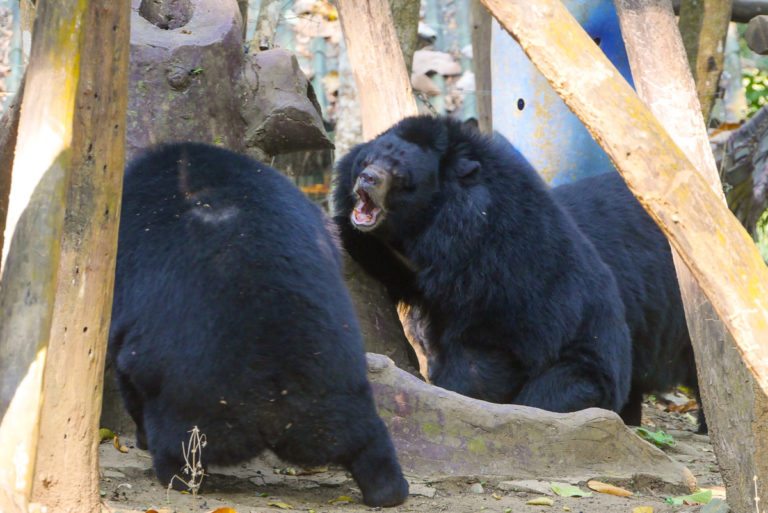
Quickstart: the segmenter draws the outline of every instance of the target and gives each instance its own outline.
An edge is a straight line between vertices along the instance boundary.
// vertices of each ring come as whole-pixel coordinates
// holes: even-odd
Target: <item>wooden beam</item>
[[[587,127],[609,156],[639,201],[661,228],[691,271],[717,313],[733,336],[745,362],[764,392],[768,389],[768,270],[750,237],[653,115],[649,113],[635,92],[558,0],[540,0],[533,4],[525,0],[481,0],[495,18],[519,43],[534,64]]]
[[[47,511],[96,513],[101,509],[98,489],[97,436],[103,369],[111,301],[124,154],[129,4],[107,0],[40,0],[38,6],[13,168],[17,171],[12,182],[0,300],[0,430],[0,491],[29,504],[30,511],[44,502]]]
[[[747,23],[755,16],[763,14],[768,14],[768,0],[733,0],[732,10],[730,20],[739,23]],[[682,2],[682,0],[671,0],[676,13],[678,13]]]
[[[412,92],[410,81],[391,15],[388,0],[337,0],[337,7],[347,50],[357,87],[363,123],[363,136],[367,141],[384,131],[404,117],[419,114]]]
[[[491,92],[492,88],[491,63],[492,17],[479,0],[470,0],[470,8],[471,38],[473,53],[472,63],[475,76],[475,92],[477,104],[478,126],[481,131],[488,134],[493,133],[492,106]]]
[[[680,30],[692,72],[695,81],[703,118],[707,123],[713,105],[723,67],[725,51],[725,40],[731,13],[732,0],[683,0],[680,10],[679,22]]]
[[[765,472],[768,461],[768,427],[757,420],[768,411],[768,398],[758,389],[753,389],[754,381],[735,348],[735,342],[715,313],[687,268],[675,253],[675,262],[696,358],[701,393],[710,435],[726,487],[729,503],[735,512],[747,512],[753,509],[753,476],[759,476],[761,484],[767,482]],[[649,109],[664,126],[723,203],[725,200],[703,120],[699,110],[697,93],[670,0],[616,0],[616,6],[637,92]]]

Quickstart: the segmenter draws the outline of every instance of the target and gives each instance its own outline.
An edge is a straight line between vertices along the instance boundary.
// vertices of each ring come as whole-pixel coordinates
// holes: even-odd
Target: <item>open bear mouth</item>
[[[377,205],[367,192],[360,188],[356,191],[359,197],[354,207],[351,217],[352,222],[359,228],[370,229],[374,227],[378,222],[382,208]]]

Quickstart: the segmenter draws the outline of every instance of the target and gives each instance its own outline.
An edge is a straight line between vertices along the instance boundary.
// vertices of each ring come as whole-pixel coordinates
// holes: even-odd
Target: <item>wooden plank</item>
[[[491,66],[491,51],[492,19],[485,7],[477,0],[470,0],[470,8],[471,36],[473,54],[472,64],[475,77],[475,87],[477,103],[478,126],[481,131],[488,134],[493,133],[492,106],[491,91],[492,87]]]
[[[387,0],[337,0],[337,7],[350,63],[355,77],[363,122],[363,135],[366,140],[371,139],[404,117],[419,114],[413,95],[402,52],[400,47]]]
[[[691,271],[707,297],[735,340],[745,362],[763,391],[768,391],[768,305],[768,270],[750,237],[656,119],[648,111],[631,88],[558,0],[540,0],[533,4],[524,0],[480,0],[503,27],[518,40],[525,52],[605,150],[635,195],[664,232]]]
[[[725,41],[732,8],[732,0],[683,0],[680,8],[679,25],[688,60],[695,81],[702,114],[704,121],[708,121],[715,97],[723,67],[725,52]]]
[[[735,342],[715,313],[690,273],[676,254],[675,262],[696,357],[701,393],[706,412],[710,435],[726,487],[730,505],[735,511],[746,512],[753,508],[753,475],[761,476],[760,482],[765,483],[765,467],[768,463],[765,447],[768,443],[768,430],[758,419],[768,412],[768,399],[759,389],[753,389],[754,381],[735,348]],[[690,71],[684,47],[669,0],[615,0],[637,92],[649,109],[665,127],[720,199],[725,200],[703,120],[698,107],[697,89]]]
[[[13,234],[12,242],[6,245],[0,301],[0,411],[5,412],[0,427],[0,490],[59,512],[100,512],[97,458],[97,433],[101,395],[101,383],[109,320],[124,153],[129,4],[107,0],[38,1],[35,33],[18,131],[6,240]]]

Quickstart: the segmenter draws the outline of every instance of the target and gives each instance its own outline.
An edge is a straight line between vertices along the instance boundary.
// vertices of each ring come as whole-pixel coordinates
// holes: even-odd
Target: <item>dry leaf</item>
[[[722,486],[713,486],[708,488],[712,491],[712,498],[719,498],[725,500],[726,500],[726,489]]]
[[[501,496],[499,494],[495,493],[492,494],[492,498],[493,498],[497,500],[501,500]]]
[[[532,505],[551,506],[555,503],[554,502],[551,498],[545,497],[537,497],[526,502],[526,505]]]
[[[347,496],[342,495],[334,499],[329,500],[328,502],[332,504],[337,503],[352,503],[355,501],[352,498]]]
[[[564,497],[589,497],[592,495],[591,492],[585,492],[579,489],[578,487],[565,484],[553,483],[551,481],[550,486],[551,488],[556,495]]]
[[[634,495],[631,491],[606,483],[601,482],[596,480],[591,480],[587,482],[588,488],[601,493],[609,494],[622,497],[628,497]]]
[[[120,452],[123,453],[127,453],[128,451],[127,447],[123,445],[121,445],[117,436],[116,435],[113,439],[113,444],[116,449]]]
[[[653,508],[649,506],[639,506],[641,507],[637,507],[633,508],[632,513],[653,513]]]
[[[294,509],[294,507],[293,506],[283,502],[270,502],[266,504],[269,506],[276,507],[282,509]]]

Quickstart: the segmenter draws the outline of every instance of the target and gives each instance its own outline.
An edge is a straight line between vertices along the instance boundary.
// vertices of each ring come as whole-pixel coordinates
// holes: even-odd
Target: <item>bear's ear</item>
[[[479,162],[472,160],[461,158],[455,163],[453,170],[454,174],[464,186],[473,185],[477,179],[478,172],[481,166]]]

